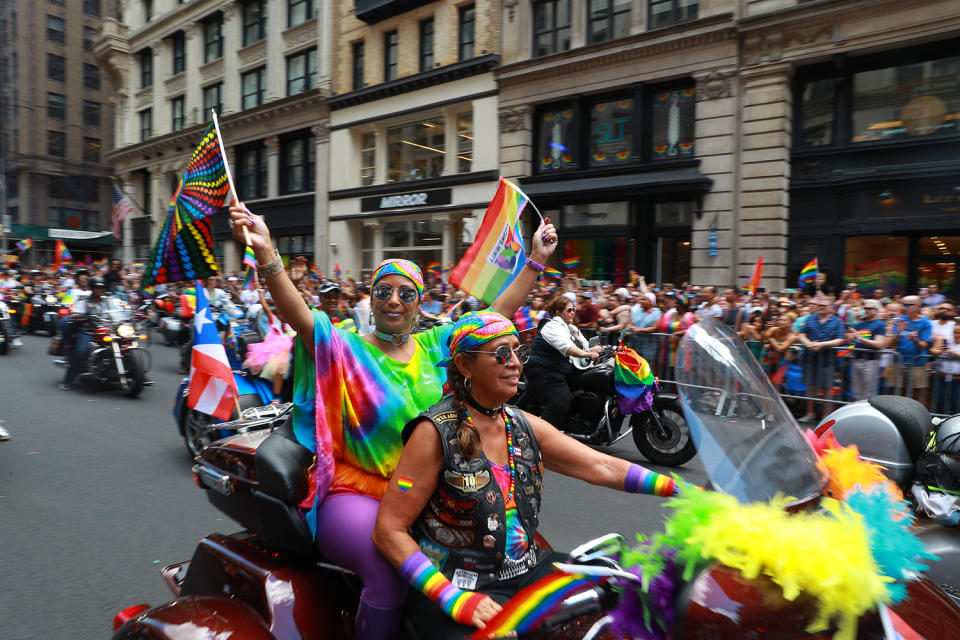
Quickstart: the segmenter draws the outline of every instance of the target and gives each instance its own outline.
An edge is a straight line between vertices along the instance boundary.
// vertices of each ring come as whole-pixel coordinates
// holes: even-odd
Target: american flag
[[[122,242],[122,226],[124,219],[131,213],[132,208],[129,202],[117,185],[113,183],[112,226],[113,235]]]

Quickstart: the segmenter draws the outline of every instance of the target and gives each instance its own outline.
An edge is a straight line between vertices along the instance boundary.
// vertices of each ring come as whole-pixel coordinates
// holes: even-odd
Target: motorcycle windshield
[[[816,454],[757,361],[740,338],[727,326],[714,320],[706,320],[689,328],[679,346],[676,356],[676,378],[690,432],[705,469],[714,489],[733,496],[742,502],[765,501],[779,494],[803,503],[818,494],[828,479],[816,466]]]
[[[114,297],[109,297],[103,299],[102,315],[112,323],[118,324],[129,321],[130,313],[126,305],[120,300]]]

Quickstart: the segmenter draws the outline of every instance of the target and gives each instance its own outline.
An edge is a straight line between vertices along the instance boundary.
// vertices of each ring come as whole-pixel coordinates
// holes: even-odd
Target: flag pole
[[[217,114],[215,110],[211,109],[213,123],[217,137],[221,150],[221,156],[223,161],[225,173],[227,178],[233,200],[239,203],[241,202],[235,188],[220,130]],[[247,227],[244,225],[242,228],[245,242],[247,246],[252,246],[251,241]]]
[[[500,178],[505,182],[512,188],[522,195],[526,199],[527,203],[532,207],[539,217],[542,223],[546,223],[543,215],[532,201],[532,199],[520,189],[517,185],[510,181],[505,178]]]

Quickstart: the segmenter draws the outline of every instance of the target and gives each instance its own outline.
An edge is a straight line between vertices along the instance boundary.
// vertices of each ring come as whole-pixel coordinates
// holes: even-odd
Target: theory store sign
[[[452,189],[437,189],[433,190],[418,191],[361,198],[361,212],[368,212],[401,209],[429,207],[450,204],[452,200]]]

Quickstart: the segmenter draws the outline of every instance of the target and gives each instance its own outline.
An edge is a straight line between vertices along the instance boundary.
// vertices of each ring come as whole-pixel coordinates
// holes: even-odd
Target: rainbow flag
[[[487,304],[491,304],[517,276],[525,265],[526,256],[519,227],[519,220],[528,199],[518,188],[504,178],[500,178],[498,190],[488,207],[474,241],[450,275],[450,283],[466,291]]]
[[[572,270],[581,265],[581,260],[579,256],[572,256],[562,260],[565,270]]]
[[[756,292],[760,284],[762,278],[763,264],[763,256],[759,255],[750,280],[746,288],[749,294],[752,296],[756,295]]]
[[[243,263],[246,266],[244,275],[243,288],[248,289],[252,287],[257,276],[257,265],[255,256],[252,247],[247,245],[244,252]]]
[[[136,261],[130,264],[131,268],[144,268],[145,264],[143,261]]]
[[[818,259],[816,258],[807,263],[801,270],[797,285],[802,289],[807,283],[814,282],[818,274]]]
[[[506,637],[512,631],[522,634],[536,629],[557,609],[567,597],[585,590],[602,582],[606,578],[564,573],[555,573],[546,576],[516,593],[488,623],[483,629],[479,629],[470,636],[470,640],[487,640]]]
[[[563,279],[563,274],[558,270],[551,267],[546,267],[543,273],[544,276],[559,279]]]
[[[92,261],[92,266],[99,268],[101,268],[107,266],[108,262],[109,261],[105,258],[101,258]]]
[[[20,253],[25,253],[33,246],[33,241],[28,237],[21,241],[19,241],[15,244]]]
[[[441,277],[444,279],[448,279],[451,271],[452,271],[453,267],[452,263],[449,263],[441,268]]]
[[[641,413],[652,408],[653,404],[653,398],[658,386],[648,362],[635,351],[626,346],[617,350],[615,358],[614,381],[619,410],[624,414]]]
[[[427,276],[431,278],[439,278],[440,272],[441,262],[432,261],[427,264]]]
[[[72,256],[62,240],[55,240],[54,261],[54,267],[59,268],[61,264],[72,264]]]
[[[334,265],[334,274],[335,278],[339,280],[341,276],[341,269],[340,265],[337,261]]]
[[[309,271],[312,276],[318,279],[322,279],[323,277],[322,273],[319,269],[316,264],[310,264]]]

